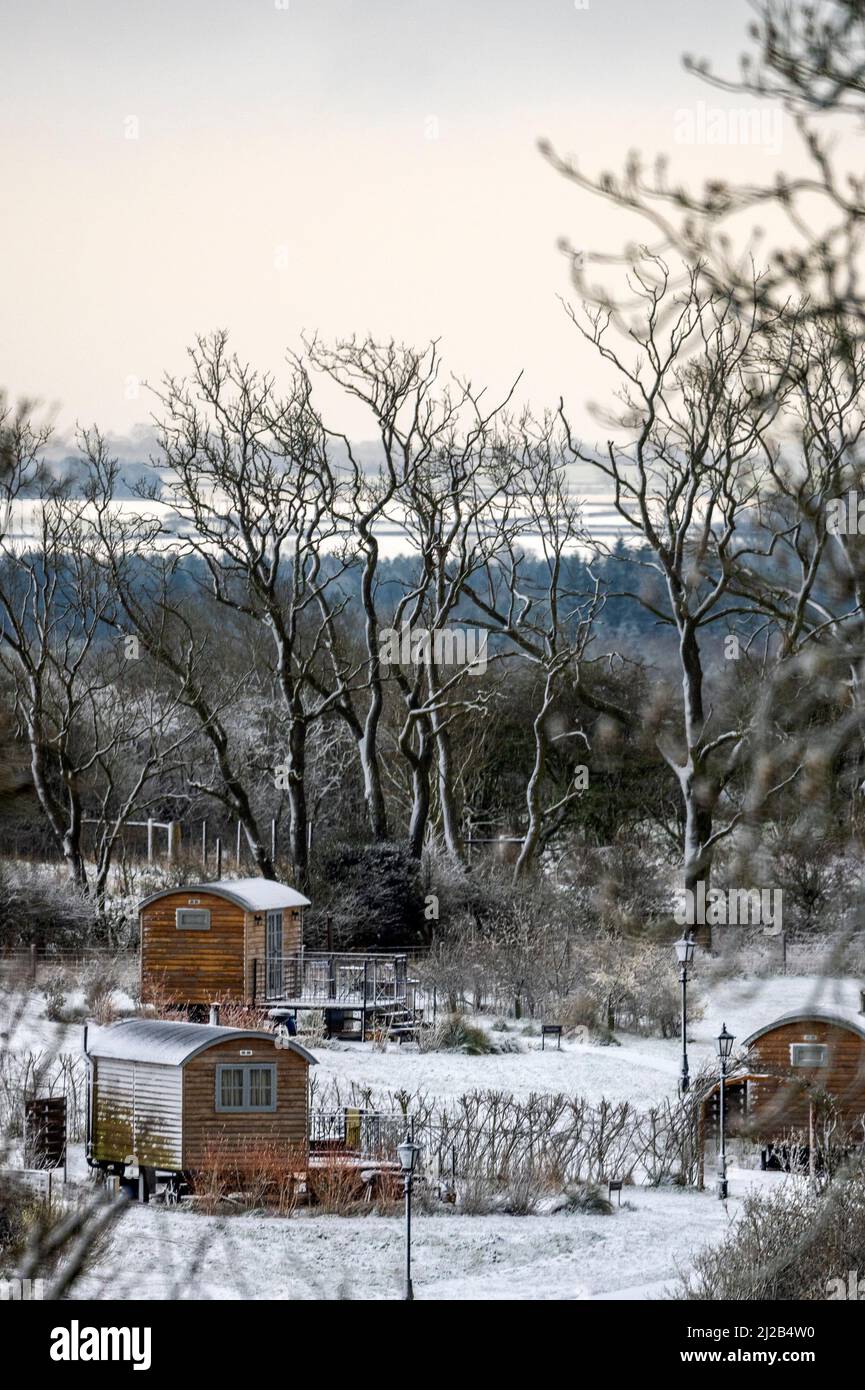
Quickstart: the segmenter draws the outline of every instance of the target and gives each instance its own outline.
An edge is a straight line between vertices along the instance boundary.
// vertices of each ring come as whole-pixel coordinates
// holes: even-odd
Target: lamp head
[[[729,1061],[734,1041],[734,1035],[728,1033],[725,1022],[722,1026],[722,1030],[717,1039],[719,1059],[723,1062]]]
[[[675,943],[675,948],[677,959],[680,965],[689,965],[693,962],[696,944],[689,933],[684,933],[682,937]]]
[[[410,1133],[406,1133],[404,1140],[397,1147],[397,1153],[403,1173],[408,1176],[414,1172],[420,1151],[420,1147],[413,1142]]]

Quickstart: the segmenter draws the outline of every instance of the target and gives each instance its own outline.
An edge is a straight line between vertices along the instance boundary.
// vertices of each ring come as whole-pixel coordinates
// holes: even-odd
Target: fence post
[[[202,820],[202,837],[201,846],[202,868],[205,873],[207,868],[208,836],[207,819]]]
[[[271,863],[275,868],[276,858],[276,819],[272,817],[271,824]]]
[[[29,950],[30,954],[30,960],[29,964],[31,985],[35,986],[37,978],[37,949],[35,944],[31,943]]]
[[[168,859],[170,863],[174,861],[176,845],[176,838],[175,834],[176,822],[172,820],[168,822],[167,838],[168,836]]]
[[[148,864],[152,864],[153,860],[153,819],[148,816],[147,825],[147,858]]]
[[[221,837],[217,837],[215,843],[216,871],[217,880],[221,880],[222,874],[222,850]]]
[[[363,997],[361,1027],[361,1041],[365,1043],[366,1037],[366,1010],[368,987],[367,979],[368,973],[368,961],[364,959],[363,972]]]
[[[235,856],[236,868],[239,869],[241,860],[241,821],[238,819],[236,830],[236,851]]]

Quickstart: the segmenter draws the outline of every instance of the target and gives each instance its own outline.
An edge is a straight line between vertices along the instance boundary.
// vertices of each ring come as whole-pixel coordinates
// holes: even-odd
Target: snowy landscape
[[[6,0],[0,186],[6,334],[0,337],[0,1305],[45,1304],[51,1361],[133,1361],[177,1380],[204,1341],[192,1304],[244,1303],[261,1375],[288,1374],[280,1342],[267,1361],[269,1302],[623,1302],[650,1338],[659,1371],[694,1344],[722,1345],[724,1360],[810,1360],[813,1307],[865,1299],[865,0],[80,0],[74,8]],[[646,1336],[596,1331],[602,1373],[645,1373]],[[150,1331],[190,1317],[151,1364]]]
[[[760,1172],[755,1146],[742,1144],[730,1166],[729,1201],[718,1203],[711,1174],[705,1191],[627,1184],[610,1215],[556,1211],[555,1195],[544,1197],[533,1214],[460,1214],[458,1209],[425,1207],[417,1214],[413,1243],[418,1297],[449,1300],[545,1299],[640,1300],[676,1297],[697,1253],[722,1240],[736,1220],[746,1193],[763,1201],[803,1179],[779,1172]],[[77,1297],[124,1299],[386,1299],[400,1296],[404,1235],[402,1215],[335,1216],[302,1209],[287,1218],[263,1211],[221,1216],[158,1204],[130,1207],[78,1285]],[[520,1050],[483,1056],[420,1053],[410,1044],[389,1043],[382,1047],[334,1040],[318,1047],[314,1089],[335,1083],[345,1097],[363,1095],[383,1109],[399,1091],[453,1101],[472,1089],[515,1094],[563,1093],[646,1106],[675,1094],[680,1062],[678,1040],[650,1040],[619,1032],[606,1047],[569,1040],[542,1050],[531,1023],[510,1022],[507,1034]],[[714,1065],[716,1016],[735,1026],[740,1039],[756,1030],[763,1020],[804,1008],[859,1008],[858,982],[815,975],[723,980],[706,994],[704,1016],[692,1025],[688,1046],[695,1070]],[[40,996],[30,996],[16,1012],[12,1051],[81,1057],[82,1028],[46,1020]],[[69,1185],[87,1190],[89,1179],[82,1145],[73,1145],[69,1155]],[[479,1014],[473,1021],[488,1029],[492,1020]],[[118,1008],[132,1008],[131,1000],[119,994]]]

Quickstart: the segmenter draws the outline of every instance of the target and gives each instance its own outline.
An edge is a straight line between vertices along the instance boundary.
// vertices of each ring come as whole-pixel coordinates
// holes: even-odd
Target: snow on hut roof
[[[265,1039],[270,1042],[277,1041],[274,1033],[261,1030],[246,1030],[214,1025],[135,1018],[122,1020],[106,1026],[87,1025],[85,1051],[91,1056],[180,1066],[197,1054],[216,1043],[239,1042],[245,1039]],[[294,1051],[312,1065],[316,1064],[315,1057],[292,1038],[280,1038],[281,1047]]]
[[[179,885],[161,890],[144,899],[139,905],[140,909],[163,897],[180,893],[210,893],[224,898],[250,911],[262,911],[309,906],[311,901],[290,886],[260,877],[226,880]]]
[[[865,1016],[852,1006],[836,1005],[831,1009],[806,1006],[801,1009],[786,1013],[758,1029],[743,1041],[743,1047],[747,1047],[761,1037],[784,1025],[800,1022],[805,1023],[812,1021],[824,1022],[839,1027],[850,1029],[865,1039]]]

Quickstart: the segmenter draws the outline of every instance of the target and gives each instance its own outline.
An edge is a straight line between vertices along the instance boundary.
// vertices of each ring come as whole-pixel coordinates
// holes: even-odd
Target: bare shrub
[[[106,1247],[109,1232],[127,1207],[124,1198],[112,1202],[101,1194],[70,1207],[60,1202],[50,1203],[38,1197],[23,1185],[3,1175],[0,1179],[0,1278],[14,1278],[22,1280],[45,1279],[50,1281],[46,1293],[47,1299],[59,1299],[68,1296],[77,1279],[90,1268]]]
[[[238,1210],[272,1208],[280,1215],[289,1215],[296,1209],[301,1191],[305,1188],[307,1161],[305,1149],[301,1146],[272,1142],[260,1142],[238,1151],[235,1145],[218,1138],[207,1145],[204,1158],[190,1178],[191,1191],[204,1211],[211,1213],[229,1207]]]
[[[599,1024],[598,1002],[588,990],[581,989],[569,994],[559,1005],[557,1011],[557,1019],[561,1024],[566,1035],[572,1035],[578,1028],[585,1027],[593,1029]]]
[[[463,1176],[457,1185],[456,1196],[456,1210],[463,1215],[488,1215],[494,1210],[494,1184],[488,1176],[480,1171]]]
[[[338,1154],[332,1154],[315,1160],[310,1166],[308,1180],[310,1199],[324,1214],[339,1215],[356,1214],[357,1210],[367,1199],[370,1193],[362,1178],[361,1170],[357,1163]]]
[[[45,999],[45,1017],[51,1022],[60,1022],[65,1019],[67,1006],[67,990],[62,978],[54,977],[44,984],[42,992]]]
[[[318,1009],[302,1010],[298,1015],[297,1036],[303,1040],[303,1045],[309,1048],[322,1047],[327,1043],[328,1038],[324,1011]]]
[[[544,1193],[544,1184],[541,1176],[536,1167],[527,1163],[516,1164],[509,1172],[503,1184],[498,1205],[500,1210],[506,1214],[517,1216],[533,1215],[537,1212]]]
[[[738,1219],[721,1244],[699,1252],[689,1273],[681,1278],[675,1298],[699,1301],[773,1301],[824,1300],[840,1287],[831,1281],[839,1280],[846,1290],[848,1271],[865,1268],[865,1176],[861,1167],[842,1175],[824,1188],[790,1180],[770,1196],[754,1194],[745,1197]]]
[[[590,1101],[583,1097],[543,1093],[521,1098],[504,1091],[478,1090],[441,1101],[421,1092],[381,1092],[332,1079],[323,1086],[312,1077],[311,1096],[315,1108],[329,1114],[349,1106],[378,1113],[399,1113],[411,1117],[416,1141],[423,1147],[431,1173],[473,1182],[482,1176],[497,1186],[525,1165],[550,1189],[572,1182],[642,1179],[652,1184],[697,1182],[700,1161],[699,1102],[711,1080],[700,1073],[694,1077],[688,1098],[666,1101],[642,1111],[625,1102]]]
[[[89,968],[87,981],[85,987],[85,1002],[87,1016],[100,1025],[108,1025],[119,1016],[113,998],[116,987],[116,981],[112,972],[99,965],[94,965]]]

